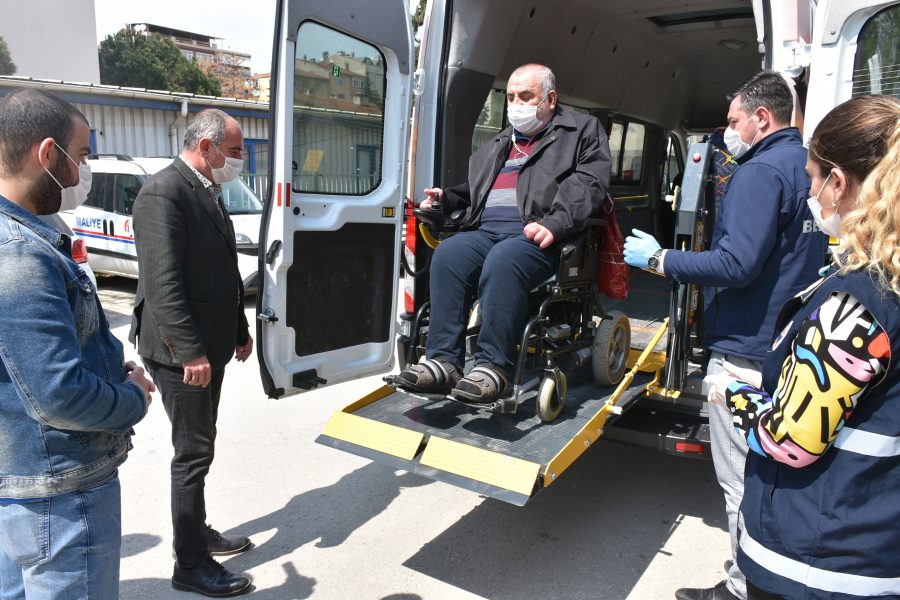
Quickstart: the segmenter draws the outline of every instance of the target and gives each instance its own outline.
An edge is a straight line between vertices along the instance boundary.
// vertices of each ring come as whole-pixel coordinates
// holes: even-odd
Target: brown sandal
[[[460,369],[443,359],[436,359],[426,359],[416,364],[410,366],[399,374],[394,381],[398,387],[409,390],[427,393],[448,393],[461,379]]]
[[[451,394],[465,401],[476,403],[489,403],[496,400],[506,393],[508,386],[508,380],[503,373],[489,365],[481,365],[472,369],[468,375],[457,383]]]

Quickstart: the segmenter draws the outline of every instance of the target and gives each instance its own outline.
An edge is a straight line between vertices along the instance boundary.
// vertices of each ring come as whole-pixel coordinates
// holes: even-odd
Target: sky
[[[128,23],[149,23],[222,38],[218,43],[223,47],[249,52],[251,56],[249,64],[253,73],[268,73],[271,68],[271,56],[274,31],[275,0],[218,0],[214,2],[183,0],[94,0],[98,42],[122,28]]]

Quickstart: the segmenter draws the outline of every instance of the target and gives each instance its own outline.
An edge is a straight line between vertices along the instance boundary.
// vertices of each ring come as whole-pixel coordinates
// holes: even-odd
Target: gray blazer
[[[177,366],[205,354],[214,369],[222,368],[230,361],[237,345],[247,344],[250,329],[244,311],[242,282],[238,267],[234,231],[230,218],[223,206],[221,215],[212,197],[193,172],[180,157],[171,165],[149,178],[140,191],[133,208],[133,222],[140,275],[135,300],[130,339],[137,347],[140,356],[166,365]]]

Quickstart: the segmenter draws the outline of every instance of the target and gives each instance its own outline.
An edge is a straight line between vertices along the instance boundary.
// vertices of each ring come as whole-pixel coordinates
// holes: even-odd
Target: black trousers
[[[148,359],[142,360],[159,390],[165,410],[172,425],[172,444],[175,452],[171,464],[171,504],[174,539],[174,548],[179,566],[192,569],[208,555],[205,533],[206,520],[205,497],[205,478],[213,461],[216,432],[216,421],[225,368],[213,369],[210,383],[206,388],[183,384],[183,368],[165,365]]]

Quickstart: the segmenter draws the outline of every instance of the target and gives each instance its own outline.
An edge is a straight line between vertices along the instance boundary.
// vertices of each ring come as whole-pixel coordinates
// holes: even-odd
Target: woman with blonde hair
[[[807,201],[821,231],[840,239],[833,266],[825,276],[786,304],[780,316],[773,345],[764,364],[761,382],[734,372],[711,382],[734,415],[735,426],[745,434],[750,448],[745,473],[745,492],[741,508],[738,565],[747,578],[749,600],[779,598],[812,600],[881,597],[900,598],[900,365],[900,198],[900,100],[883,96],[868,96],[851,99],[832,110],[816,128],[811,142],[807,167],[815,195]]]

